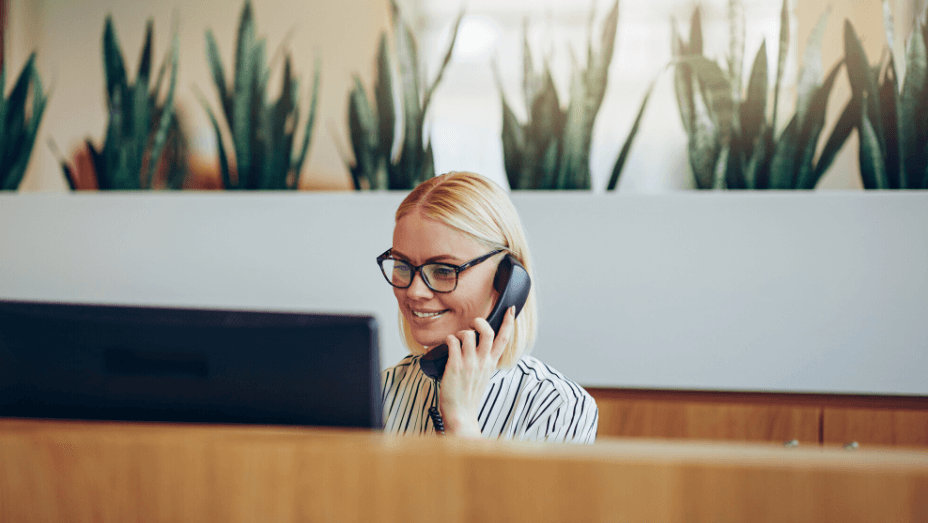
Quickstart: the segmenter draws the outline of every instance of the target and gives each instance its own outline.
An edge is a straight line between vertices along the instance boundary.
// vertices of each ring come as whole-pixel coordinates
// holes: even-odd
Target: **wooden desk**
[[[90,521],[109,522],[152,521],[238,522],[243,521],[440,521],[463,522],[502,521],[603,521],[620,523],[731,522],[928,522],[928,453],[920,451],[813,448],[785,448],[781,446],[637,440],[604,440],[593,446],[419,438],[396,439],[369,432],[295,428],[208,426],[0,420],[0,522]]]

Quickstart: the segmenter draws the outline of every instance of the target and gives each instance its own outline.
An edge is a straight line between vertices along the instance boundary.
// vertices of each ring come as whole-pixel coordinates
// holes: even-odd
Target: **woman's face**
[[[476,317],[488,317],[498,294],[493,287],[493,281],[498,264],[498,256],[460,272],[456,289],[449,293],[434,292],[426,286],[417,272],[410,287],[405,289],[393,288],[401,312],[410,326],[413,337],[419,344],[430,348],[444,343],[447,336],[466,329],[472,329],[471,324]],[[433,219],[423,217],[416,211],[405,216],[396,223],[393,239],[392,256],[417,266],[425,263],[438,262],[460,265],[486,254],[489,250],[464,233]]]

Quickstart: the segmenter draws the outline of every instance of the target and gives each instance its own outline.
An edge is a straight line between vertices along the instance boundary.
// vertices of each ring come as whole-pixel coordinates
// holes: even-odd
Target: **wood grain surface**
[[[242,522],[251,521],[458,521],[742,522],[928,522],[928,454],[918,450],[845,451],[834,449],[604,438],[593,446],[422,438],[389,438],[374,432],[292,428],[101,423],[0,419],[0,522],[90,521],[101,522],[152,521]]]

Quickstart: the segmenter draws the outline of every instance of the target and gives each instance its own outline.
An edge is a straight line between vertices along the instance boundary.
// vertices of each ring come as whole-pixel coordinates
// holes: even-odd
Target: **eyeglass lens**
[[[426,264],[419,270],[427,286],[438,292],[449,292],[456,287],[457,279],[457,273],[452,267],[442,264]],[[414,275],[414,268],[409,264],[400,260],[387,259],[382,261],[382,269],[392,285],[403,288],[410,286]]]

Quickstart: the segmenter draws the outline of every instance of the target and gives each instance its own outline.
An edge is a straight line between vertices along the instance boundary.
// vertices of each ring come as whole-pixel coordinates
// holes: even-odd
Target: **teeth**
[[[413,310],[413,315],[420,318],[427,318],[436,317],[442,314],[447,311],[442,311],[431,313],[426,313],[418,312]]]

